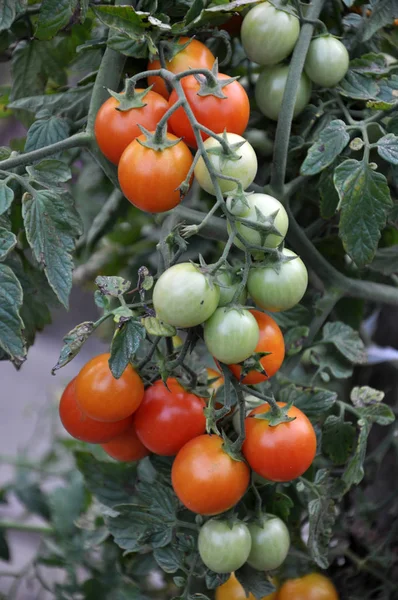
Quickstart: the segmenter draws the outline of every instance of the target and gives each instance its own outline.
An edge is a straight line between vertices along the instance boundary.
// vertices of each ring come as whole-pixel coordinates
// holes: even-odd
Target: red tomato
[[[252,370],[243,378],[242,382],[247,385],[253,385],[266,380],[273,376],[279,369],[283,362],[285,354],[284,337],[278,325],[271,317],[266,314],[256,310],[249,310],[255,318],[259,327],[260,333],[259,341],[254,352],[270,352],[259,361],[267,373],[267,376],[259,371]],[[230,365],[228,366],[239,380],[242,368],[239,364]]]
[[[134,205],[144,211],[152,213],[157,213],[170,210],[180,203],[181,195],[178,186],[185,180],[193,161],[192,155],[186,144],[180,141],[174,146],[161,150],[156,150],[142,146],[140,142],[145,141],[147,136],[141,135],[129,145],[123,153],[119,163],[118,172],[119,182],[122,190],[127,199]],[[167,140],[177,140],[177,136],[167,133]]]
[[[205,45],[197,40],[192,39],[188,46],[176,54],[172,60],[166,62],[166,69],[175,74],[180,73],[191,68],[195,68],[212,69],[215,59],[214,55],[211,52]],[[148,83],[153,86],[153,91],[161,95],[165,98],[169,98],[169,93],[163,79],[158,76],[148,76]],[[153,60],[148,63],[147,70],[159,70],[161,66],[159,60]],[[189,37],[181,37],[177,43],[182,46],[189,41]]]
[[[110,441],[101,445],[105,452],[113,458],[119,461],[126,462],[130,462],[139,460],[150,454],[149,451],[142,443],[137,436],[134,419],[135,414],[130,420],[130,427]]]
[[[236,80],[222,89],[226,98],[221,98],[211,95],[202,96],[198,95],[200,84],[194,76],[189,76],[182,79],[181,83],[189,104],[193,111],[195,116],[199,123],[215,132],[225,131],[240,134],[246,130],[250,113],[250,106],[248,97],[242,85]],[[194,133],[184,109],[182,106],[172,114],[169,120],[172,129],[178,137],[182,137],[187,144],[196,149],[197,145]],[[178,93],[174,90],[171,94],[169,100],[169,108],[178,101]],[[219,80],[225,80],[230,77],[221,73],[217,76]],[[209,136],[205,133],[201,132],[202,140],[206,140]]]
[[[295,479],[304,473],[309,467],[313,461],[316,453],[316,437],[314,429],[308,418],[297,408],[293,406],[288,410],[288,416],[296,418],[292,421],[283,423],[271,427],[268,420],[252,418],[257,414],[267,413],[270,409],[269,404],[262,404],[251,411],[245,421],[246,438],[243,444],[242,451],[251,468],[258,474],[271,481],[283,482]],[[287,404],[279,402],[278,405],[282,407]]]
[[[250,471],[246,463],[232,459],[223,449],[223,439],[216,435],[202,435],[189,441],[178,453],[172,467],[172,484],[175,492],[182,504],[192,511],[204,515],[216,515],[228,510],[237,504],[244,494],[249,483]]]
[[[206,421],[204,410],[206,403],[203,399],[187,391],[173,378],[169,378],[167,382],[168,390],[163,381],[157,381],[145,391],[144,399],[135,416],[135,425],[138,438],[147,448],[158,455],[169,456],[175,455],[189,440],[205,433]]]
[[[312,573],[303,577],[286,581],[280,589],[277,596],[278,600],[340,600],[336,589],[331,580],[319,573]]]
[[[157,124],[168,108],[167,101],[160,95],[150,90],[144,97],[142,102],[146,105],[140,108],[133,108],[127,111],[122,111],[116,110],[120,103],[117,99],[111,97],[102,104],[96,116],[94,129],[97,142],[102,153],[114,164],[118,164],[121,156],[126,147],[137,137],[143,134],[138,126],[141,125],[150,130],[155,129]],[[137,89],[137,93],[145,90]]]
[[[119,379],[114,378],[108,364],[110,354],[106,353],[97,356],[90,360],[81,370],[76,378],[76,395],[77,403],[85,414],[96,420],[106,422],[115,422],[130,416],[136,411],[144,396],[144,386],[142,380],[130,364]]]
[[[66,387],[60,399],[59,410],[60,419],[67,432],[73,437],[79,440],[89,443],[98,443],[107,442],[112,439],[121,434],[131,426],[132,418],[128,417],[122,420],[110,423],[99,422],[85,415],[77,403],[75,389],[76,377]]]

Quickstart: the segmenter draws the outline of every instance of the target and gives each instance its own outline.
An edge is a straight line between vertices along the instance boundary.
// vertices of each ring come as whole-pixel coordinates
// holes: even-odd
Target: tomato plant
[[[240,83],[235,80],[221,88],[222,98],[211,93],[219,93],[216,86],[210,81],[203,81],[203,85],[207,84],[206,89],[202,91],[201,83],[193,75],[182,79],[181,84],[189,104],[196,118],[201,125],[213,131],[226,131],[240,135],[245,131],[249,118],[250,108],[248,96]],[[197,148],[196,138],[188,117],[183,107],[179,107],[170,117],[170,124],[175,135],[182,137],[189,146]],[[178,94],[176,90],[171,93],[168,106],[172,107],[178,100]],[[221,84],[229,79],[227,75],[220,73],[216,77]],[[202,139],[206,139],[210,136],[201,130]]]
[[[267,418],[256,418],[256,415],[263,415],[269,412],[271,407],[267,404],[263,404],[253,410],[245,420],[246,436],[242,449],[244,455],[252,469],[261,476],[272,481],[289,481],[302,475],[310,466],[315,458],[316,448],[316,437],[314,429],[308,418],[296,407],[288,408],[287,415],[295,420],[272,426]],[[278,406],[286,406],[283,402]]]
[[[289,69],[287,65],[279,64],[264,69],[261,73],[257,81],[255,91],[255,97],[259,109],[267,118],[277,121],[280,113]],[[308,105],[311,94],[311,81],[304,72],[300,78],[293,114],[296,118],[304,109]]]
[[[347,50],[342,42],[333,36],[328,35],[316,38],[311,42],[306,59],[305,66],[305,71],[309,78],[315,83],[323,87],[335,87],[347,73],[349,65],[349,55]]]
[[[203,515],[216,515],[228,510],[238,502],[245,492],[249,483],[249,469],[244,462],[233,459],[223,448],[223,440],[217,435],[202,435],[191,440],[178,453],[172,467],[172,482],[175,493],[184,506],[193,512]]]
[[[145,391],[144,399],[135,415],[135,426],[138,437],[149,450],[159,455],[175,455],[182,447],[189,440],[205,432],[206,421],[203,410],[206,404],[203,399],[189,393],[173,378],[169,378],[165,383],[157,381]]]
[[[251,313],[247,310],[239,308],[235,309],[233,308],[223,307],[217,309],[204,326],[204,339],[209,352],[218,360],[227,364],[243,361],[251,355],[256,347],[259,339],[259,329],[255,319]]]
[[[137,435],[135,421],[135,417],[133,417],[128,428],[118,435],[114,437],[109,441],[100,445],[106,453],[117,461],[126,462],[138,461],[151,453],[141,442]]]
[[[248,562],[255,569],[268,571],[277,569],[285,560],[289,550],[290,544],[290,537],[288,528],[282,520],[276,517],[270,516],[262,519],[261,523],[253,522],[248,524],[252,542]]]
[[[201,527],[198,540],[198,549],[202,560],[208,568],[217,573],[228,573],[241,567],[248,560],[252,542],[250,534],[246,524],[237,522],[230,525],[227,521],[217,520],[209,520]]]
[[[318,573],[312,573],[303,577],[287,581],[283,584],[278,593],[278,599],[283,600],[339,600],[339,597],[333,583],[326,577]]]

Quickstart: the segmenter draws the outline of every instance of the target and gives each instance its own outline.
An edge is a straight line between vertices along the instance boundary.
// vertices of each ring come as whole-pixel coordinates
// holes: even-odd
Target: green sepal
[[[218,77],[218,60],[216,59],[213,66],[211,73],[213,74],[208,76],[204,75],[194,75],[195,79],[200,83],[200,87],[197,93],[198,96],[203,97],[210,96],[214,96],[221,99],[227,99],[227,96],[223,92],[223,88],[227,86],[238,79],[238,77],[232,77],[225,80],[220,80]]]
[[[288,412],[292,405],[288,404],[283,407],[272,408],[272,406],[269,411],[265,413],[259,413],[251,416],[250,418],[255,418],[261,420],[265,420],[269,422],[269,426],[274,427],[280,424],[289,422],[294,421],[296,417],[289,417]]]
[[[150,86],[141,92],[137,92],[134,88],[132,90],[129,86],[127,79],[126,82],[124,92],[118,93],[109,89],[107,90],[111,96],[117,100],[119,104],[115,109],[121,112],[126,112],[132,109],[137,108],[144,108],[147,104],[143,100],[152,88],[154,86]]]
[[[167,138],[167,123],[165,123],[160,129],[159,126],[153,134],[141,125],[137,125],[146,137],[145,140],[136,139],[139,144],[147,148],[157,151],[163,151],[176,145],[183,139],[178,137],[176,140],[171,140]]]

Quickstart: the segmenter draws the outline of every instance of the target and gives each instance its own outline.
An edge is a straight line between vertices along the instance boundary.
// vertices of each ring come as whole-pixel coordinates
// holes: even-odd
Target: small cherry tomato
[[[218,305],[220,308],[232,302],[235,293],[241,282],[239,276],[228,270],[224,269],[218,269],[216,280],[220,290],[220,297]],[[245,286],[237,299],[237,304],[244,306],[247,299],[247,292]]]
[[[108,442],[101,445],[103,449],[108,455],[117,460],[123,462],[127,462],[138,461],[151,453],[142,443],[137,436],[134,419],[135,414],[131,421],[129,428]]]
[[[146,389],[143,401],[135,415],[135,425],[138,438],[151,451],[159,455],[168,456],[175,455],[189,440],[200,435],[204,434],[206,426],[204,411],[206,404],[205,400],[187,391],[173,378],[168,378],[166,384],[159,380]]]
[[[284,522],[277,517],[272,516],[265,517],[262,523],[254,522],[247,524],[251,536],[252,542],[250,554],[248,558],[248,564],[257,570],[266,571],[278,569],[285,560],[289,550],[290,544],[290,537],[289,532]]]
[[[158,122],[168,109],[167,101],[160,95],[150,90],[142,99],[144,106],[124,111],[118,111],[119,101],[112,96],[102,104],[96,116],[94,129],[96,140],[101,151],[112,163],[118,164],[121,156],[126,147],[135,139],[142,134],[139,125],[143,126],[148,130],[154,130]],[[137,89],[136,93],[142,93],[144,89]]]
[[[119,379],[114,378],[108,363],[111,354],[106,353],[97,356],[90,360],[81,370],[76,378],[76,401],[84,413],[93,419],[105,422],[115,422],[130,416],[136,411],[144,396],[144,386],[142,380],[130,364],[126,368],[122,375]]]
[[[285,354],[285,350],[283,334],[275,321],[268,315],[256,310],[249,310],[257,322],[260,338],[254,350],[255,353],[264,352],[270,353],[260,359],[260,363],[267,374],[254,369],[248,372],[246,376],[242,379],[242,383],[249,385],[253,385],[265,381],[274,375],[279,369],[283,362]],[[238,364],[234,364],[229,367],[234,374],[236,378],[240,379],[242,367]]]
[[[255,418],[255,415],[267,413],[270,409],[269,404],[263,404],[253,410],[245,420],[246,438],[243,444],[242,451],[251,468],[257,473],[268,480],[282,482],[293,480],[302,475],[310,466],[315,458],[316,450],[316,437],[314,429],[311,423],[304,413],[294,406],[289,409],[287,413],[289,417],[295,417],[293,421],[281,423],[275,426],[270,426],[268,420]],[[278,402],[278,405],[282,407],[287,404]]]
[[[249,357],[254,351],[259,340],[259,329],[256,320],[253,316],[250,311],[242,308],[234,308],[222,307],[217,309],[211,317],[206,322],[204,326],[204,341],[210,353],[218,360],[226,364],[230,364],[243,361]]]
[[[166,69],[175,74],[180,73],[191,68],[200,68],[212,70],[215,58],[211,51],[202,43],[195,39],[191,39],[190,43],[173,57],[170,61],[166,61]],[[148,83],[153,86],[153,91],[161,95],[165,98],[169,98],[169,93],[163,79],[158,76],[148,76]],[[156,59],[148,63],[148,70],[156,70],[161,68],[160,61]],[[182,46],[189,41],[189,37],[180,37],[177,43]]]
[[[118,175],[120,186],[126,198],[135,206],[146,212],[157,213],[170,210],[180,203],[182,198],[180,192],[177,188],[183,183],[187,176],[193,161],[192,153],[184,142],[178,141],[175,145],[157,150],[141,145],[147,141],[147,137],[144,133],[127,146],[120,159],[118,169]],[[167,141],[173,141],[179,140],[174,134],[167,133]]]
[[[99,443],[108,442],[128,429],[131,425],[132,417],[128,417],[119,421],[108,423],[98,421],[91,418],[82,411],[77,402],[75,389],[76,377],[66,387],[60,399],[59,410],[60,419],[67,432],[73,437],[79,440],[89,443]]]
[[[211,519],[201,527],[198,539],[198,547],[199,553],[204,564],[215,573],[229,573],[240,568],[247,561],[251,547],[251,537],[248,528],[244,523],[236,522],[231,524],[225,520],[215,520]]]
[[[216,589],[215,600],[256,600],[253,594],[251,593],[247,596],[243,587],[237,579],[233,572],[231,576],[226,583]],[[262,598],[261,600],[277,600],[277,593],[275,592]]]
[[[223,439],[216,435],[202,435],[191,440],[180,450],[174,461],[172,469],[172,485],[177,496],[183,505],[193,512],[210,516],[219,514],[228,510],[237,504],[244,494],[248,486],[251,472],[245,462],[234,460],[223,448]]]
[[[295,579],[288,580],[283,584],[278,593],[278,600],[340,600],[336,589],[331,580],[324,576],[318,573],[312,573],[303,577]]]
[[[221,89],[225,98],[220,98],[213,95],[199,95],[200,83],[194,76],[189,76],[182,79],[181,83],[189,104],[198,122],[212,131],[226,131],[242,135],[247,126],[250,113],[250,106],[248,96],[240,83],[236,79]],[[193,148],[198,148],[194,132],[184,108],[180,107],[171,115],[169,122],[173,131],[178,137],[182,137],[187,144]],[[170,94],[169,103],[170,109],[178,100],[178,95],[175,90]],[[230,77],[221,73],[216,77],[221,81],[226,80]],[[203,140],[209,137],[206,133],[200,132]]]
[[[279,116],[288,75],[289,65],[279,64],[274,66],[266,68],[262,71],[256,83],[255,92],[255,97],[259,109],[267,118],[277,121]],[[294,108],[294,117],[298,116],[308,104],[310,99],[312,87],[310,80],[304,72],[300,80]]]
[[[217,392],[217,391],[220,387],[224,385],[224,378],[219,371],[216,370],[211,368],[207,368],[206,371],[207,371],[208,391],[211,395],[212,392]]]
[[[305,63],[305,71],[309,78],[315,83],[323,87],[330,88],[335,86],[343,79],[347,72],[349,67],[349,55],[347,50],[343,43],[335,37],[330,35],[316,37],[311,41]]]

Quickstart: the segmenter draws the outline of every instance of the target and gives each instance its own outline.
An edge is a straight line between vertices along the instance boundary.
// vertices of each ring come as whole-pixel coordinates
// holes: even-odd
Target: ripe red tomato
[[[128,428],[110,441],[101,445],[105,452],[113,458],[119,461],[126,462],[130,462],[139,460],[150,454],[150,452],[142,443],[137,436],[134,419],[135,415],[130,418],[130,424]]]
[[[216,435],[202,435],[189,441],[178,453],[172,467],[172,484],[175,492],[179,499],[189,510],[204,515],[217,515],[233,507],[243,496],[249,483],[250,471],[246,463],[232,459],[223,449],[223,439]]]
[[[106,353],[97,356],[90,360],[81,370],[76,378],[76,395],[77,403],[85,414],[96,420],[106,422],[115,422],[130,416],[136,411],[144,396],[144,386],[141,379],[132,366],[128,365],[121,377],[117,380],[113,376],[108,363],[110,354]]]
[[[201,68],[212,69],[215,59],[211,51],[202,43],[197,40],[192,39],[188,45],[174,56],[172,60],[166,62],[166,69],[175,74],[180,73],[191,68]],[[148,83],[153,86],[153,91],[161,95],[165,98],[169,98],[169,93],[163,79],[158,76],[148,76]],[[159,70],[161,66],[159,60],[153,60],[148,63],[147,70]],[[177,43],[182,46],[189,41],[189,37],[181,37]]]
[[[146,140],[146,135],[141,135],[129,145],[123,153],[119,162],[118,172],[119,182],[122,190],[127,199],[134,205],[144,211],[152,213],[157,213],[170,210],[180,203],[182,198],[178,187],[185,179],[193,161],[192,155],[186,144],[180,140],[176,145],[162,150],[155,150],[144,146],[139,143]],[[177,136],[167,133],[167,140],[178,140]]]
[[[135,416],[135,425],[138,438],[151,451],[159,455],[170,456],[175,455],[189,440],[205,433],[206,419],[204,414],[205,400],[187,391],[173,378],[169,378],[166,385],[160,380],[156,382],[145,391],[144,398]]]
[[[288,410],[288,416],[296,418],[292,421],[283,423],[271,427],[268,420],[252,418],[257,414],[267,413],[270,409],[269,404],[262,404],[250,412],[245,421],[246,435],[242,451],[251,468],[258,474],[268,480],[282,482],[293,480],[303,474],[309,467],[313,461],[316,453],[316,437],[314,429],[308,418],[297,408],[293,406]],[[278,402],[281,407],[287,404]]]
[[[142,134],[139,125],[143,126],[149,130],[155,129],[158,122],[168,108],[167,101],[160,95],[150,90],[144,97],[142,101],[146,106],[138,108],[133,108],[127,111],[122,111],[116,110],[120,103],[117,99],[111,97],[102,104],[96,116],[94,129],[97,142],[102,153],[114,164],[118,164],[121,156],[126,147],[137,137]],[[136,92],[140,93],[145,90],[137,88]]]
[[[199,96],[200,84],[194,76],[189,76],[182,79],[181,83],[189,104],[196,118],[200,124],[214,131],[224,131],[241,134],[246,130],[250,113],[250,105],[248,97],[242,85],[236,80],[224,87],[222,92],[227,98],[221,98],[211,95]],[[182,137],[187,144],[196,149],[197,145],[193,129],[183,107],[181,107],[171,115],[169,122],[173,131],[178,137]],[[174,90],[171,94],[169,100],[169,107],[173,106],[178,100],[178,93]],[[219,80],[227,80],[229,76],[221,73],[217,76]],[[206,140],[209,136],[205,133],[201,132],[202,140]]]
[[[76,377],[66,387],[60,399],[59,410],[60,419],[67,432],[73,437],[79,440],[89,443],[98,443],[107,442],[111,440],[122,433],[131,426],[132,418],[128,417],[122,420],[110,423],[106,423],[94,420],[83,413],[83,412],[77,403],[75,389]]]
[[[273,376],[279,369],[283,362],[285,354],[284,337],[278,325],[271,317],[266,314],[256,310],[250,310],[257,322],[260,333],[259,341],[254,352],[271,352],[259,360],[268,375],[252,369],[243,379],[242,382],[247,385],[253,385],[266,380]],[[228,365],[236,378],[240,378],[242,367],[238,364]]]
[[[278,600],[340,600],[336,589],[331,580],[319,573],[312,573],[303,577],[286,581],[280,589],[277,596]]]

